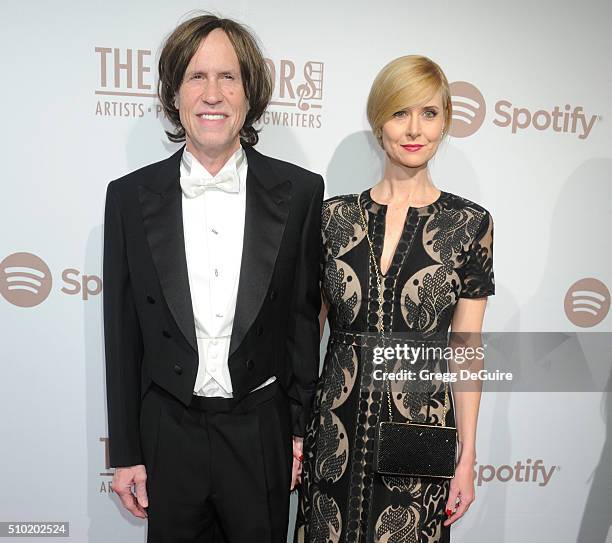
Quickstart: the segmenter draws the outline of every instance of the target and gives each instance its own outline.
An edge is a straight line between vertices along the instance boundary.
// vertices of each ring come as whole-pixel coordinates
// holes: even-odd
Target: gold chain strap
[[[360,196],[357,197],[357,206],[359,210],[363,228],[365,232],[369,247],[369,255],[376,272],[376,278],[378,286],[379,300],[378,316],[382,332],[383,342],[386,336],[386,332],[383,317],[383,302],[384,300],[382,286],[382,274],[377,263],[373,246],[368,230],[367,224],[360,200]],[[386,386],[389,415],[389,421],[392,422],[391,388],[388,379],[386,379]],[[445,399],[442,418],[442,425],[445,426],[445,419],[448,406],[448,386],[445,382]],[[388,374],[387,360],[385,358],[385,370]]]

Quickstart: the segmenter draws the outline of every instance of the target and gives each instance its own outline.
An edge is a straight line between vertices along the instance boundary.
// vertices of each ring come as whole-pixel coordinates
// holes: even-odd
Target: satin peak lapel
[[[164,295],[168,306],[179,328],[193,349],[197,352],[197,345],[187,266],[183,228],[182,195],[179,182],[180,174],[180,162],[183,151],[182,147],[179,151],[161,163],[157,174],[150,184],[139,186],[139,197],[144,225],[148,242]]]
[[[237,350],[258,314],[269,287],[290,208],[291,196],[291,181],[280,177],[272,168],[265,157],[250,147],[244,147],[247,154],[248,170],[246,188],[246,210],[242,257],[235,313],[230,344],[229,357]]]

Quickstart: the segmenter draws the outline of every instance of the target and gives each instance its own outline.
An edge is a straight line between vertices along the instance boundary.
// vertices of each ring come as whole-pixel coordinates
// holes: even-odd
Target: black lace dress
[[[313,543],[347,542],[432,543],[450,540],[450,527],[443,526],[450,485],[449,479],[381,476],[372,472],[372,464],[375,426],[387,410],[381,390],[372,386],[373,363],[363,353],[363,333],[379,334],[379,296],[375,270],[369,258],[368,243],[357,206],[360,200],[379,267],[385,231],[386,206],[372,201],[369,191],[327,199],[323,208],[322,291],[330,305],[328,317],[331,331],[322,374],[318,384],[313,411],[304,440],[304,460],[294,541]],[[448,331],[458,298],[478,298],[494,294],[494,276],[492,267],[493,223],[490,213],[478,204],[443,190],[438,200],[428,206],[409,209],[401,236],[390,266],[382,280],[383,300],[382,316],[386,330],[401,333],[418,333],[425,337]],[[444,386],[433,388],[429,394],[416,394],[399,381],[391,382],[394,420],[439,421],[444,403]],[[452,397],[445,420],[447,425],[455,425]]]

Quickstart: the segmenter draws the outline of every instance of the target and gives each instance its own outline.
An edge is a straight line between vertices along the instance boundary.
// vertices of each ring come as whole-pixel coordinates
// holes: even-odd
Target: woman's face
[[[408,108],[394,113],[393,117],[382,126],[382,144],[390,160],[396,164],[411,168],[419,167],[428,162],[436,152],[441,140],[444,123],[444,110],[439,90],[435,95],[418,107]]]

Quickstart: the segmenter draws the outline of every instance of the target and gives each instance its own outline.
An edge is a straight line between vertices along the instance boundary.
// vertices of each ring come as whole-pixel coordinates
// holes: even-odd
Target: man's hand
[[[148,500],[145,483],[147,478],[145,466],[143,464],[129,467],[119,467],[115,469],[115,473],[111,485],[112,490],[120,497],[124,507],[136,517],[141,518],[147,518],[147,513],[145,509],[148,505]],[[135,497],[132,491],[132,485],[135,485]]]
[[[290,490],[293,491],[297,485],[297,484],[301,483],[302,463],[303,457],[303,438],[301,437],[293,436],[293,463],[291,483]]]

